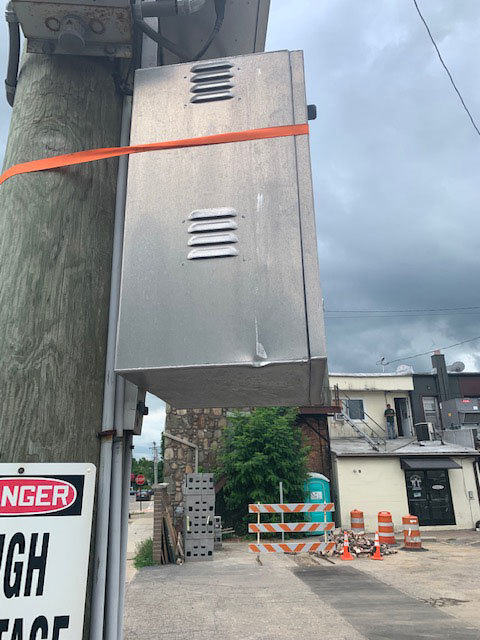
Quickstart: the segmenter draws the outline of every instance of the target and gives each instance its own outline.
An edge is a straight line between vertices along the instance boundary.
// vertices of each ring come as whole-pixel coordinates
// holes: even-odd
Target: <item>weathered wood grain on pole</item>
[[[108,160],[65,169],[14,177],[0,188],[0,462],[98,462],[99,442],[97,435],[101,427],[116,177],[116,160]],[[115,93],[111,61],[84,57],[31,55],[24,56],[11,122],[4,168],[20,162],[86,149],[118,145],[121,113],[121,98]]]
[[[0,187],[0,462],[91,462],[98,465],[100,444],[97,434],[101,430],[110,285],[117,160],[108,160],[66,169],[14,177]],[[4,168],[20,162],[91,148],[115,146],[119,143],[121,116],[121,98],[115,93],[111,61],[84,57],[32,55],[24,56],[11,122]],[[84,631],[85,640],[88,636],[92,571],[90,571]]]

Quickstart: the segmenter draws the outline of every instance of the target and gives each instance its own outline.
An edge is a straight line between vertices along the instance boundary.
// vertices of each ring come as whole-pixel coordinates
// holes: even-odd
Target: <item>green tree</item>
[[[264,503],[279,503],[279,482],[283,481],[284,497],[285,502],[303,502],[303,485],[307,476],[307,462],[308,448],[303,446],[300,429],[296,425],[297,409],[277,408],[257,408],[249,414],[235,414],[231,419],[224,435],[224,444],[220,459],[220,473],[226,477],[226,483],[223,490],[223,497],[225,508],[224,519],[239,530],[245,531],[248,520],[248,504],[257,502]]]
[[[132,460],[132,474],[138,475],[139,474],[143,474],[146,480],[144,487],[153,486],[154,476],[154,465],[153,461],[148,459],[144,457],[138,459],[134,458]],[[163,461],[161,460],[158,464],[158,477],[160,483],[163,478]]]

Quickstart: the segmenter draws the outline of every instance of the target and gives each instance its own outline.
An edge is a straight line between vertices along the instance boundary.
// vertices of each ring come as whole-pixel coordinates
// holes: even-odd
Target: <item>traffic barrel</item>
[[[379,540],[381,544],[393,545],[397,544],[396,543],[391,513],[387,511],[380,511],[378,514],[378,528]]]
[[[364,519],[364,512],[355,509],[350,512],[351,525],[351,529],[353,533],[358,534],[362,534],[365,532]]]
[[[403,516],[402,519],[403,538],[404,544],[405,546],[407,532],[412,523],[413,525],[412,518],[415,518],[409,514],[407,516]]]
[[[413,551],[426,551],[422,546],[418,517],[416,516],[409,515],[403,517],[402,521],[404,529],[404,550]]]

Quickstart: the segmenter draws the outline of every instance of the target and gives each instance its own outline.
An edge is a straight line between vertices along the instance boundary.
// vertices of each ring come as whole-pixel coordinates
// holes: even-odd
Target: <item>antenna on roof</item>
[[[384,374],[385,370],[385,367],[387,363],[386,364],[386,359],[385,357],[381,357],[380,360],[375,364],[382,366],[382,371]]]

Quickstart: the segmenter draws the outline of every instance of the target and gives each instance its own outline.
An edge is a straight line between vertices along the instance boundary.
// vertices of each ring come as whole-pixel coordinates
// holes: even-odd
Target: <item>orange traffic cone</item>
[[[375,536],[375,540],[374,547],[375,545],[375,550],[374,554],[370,557],[370,559],[377,560],[383,560],[383,556],[381,555],[381,551],[380,547],[379,538],[378,532],[376,532]]]
[[[354,560],[354,558],[350,552],[349,549],[348,533],[345,531],[344,535],[344,539],[343,552],[340,556],[341,561],[342,560]]]

